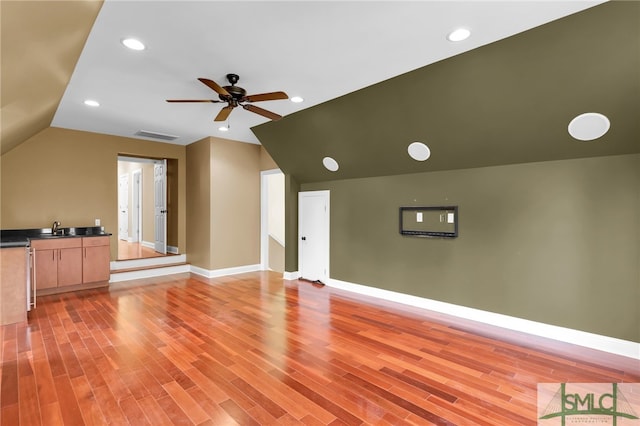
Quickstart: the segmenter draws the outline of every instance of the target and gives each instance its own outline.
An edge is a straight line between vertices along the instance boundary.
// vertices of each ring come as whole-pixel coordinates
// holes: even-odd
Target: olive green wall
[[[301,185],[301,190],[331,190],[331,234],[330,257],[332,278],[608,336],[640,343],[640,154],[627,155],[381,177],[334,181]],[[400,236],[398,229],[399,206],[433,206],[459,205],[459,237],[455,239],[432,239]],[[291,265],[291,251],[287,245],[287,266]]]
[[[1,156],[0,228],[5,229],[50,227],[54,220],[60,221],[63,226],[94,226],[94,219],[99,218],[106,231],[112,233],[111,244],[111,259],[117,259],[117,188],[118,182],[117,155],[174,159],[177,164],[177,200],[176,205],[178,218],[177,235],[178,248],[182,253],[186,245],[186,169],[185,165],[186,151],[184,146],[57,128],[49,127]]]
[[[301,189],[299,184],[293,176],[289,174],[285,174],[285,272],[295,272],[298,268],[298,193]]]

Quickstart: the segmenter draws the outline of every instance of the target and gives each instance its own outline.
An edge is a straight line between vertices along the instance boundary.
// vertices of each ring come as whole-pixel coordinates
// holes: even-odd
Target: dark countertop
[[[86,237],[111,236],[112,234],[104,231],[104,227],[70,227],[68,228],[60,228],[60,233],[53,235],[50,228],[21,229],[7,230],[0,230],[0,248],[21,247],[29,247],[31,239],[48,239],[71,238]]]

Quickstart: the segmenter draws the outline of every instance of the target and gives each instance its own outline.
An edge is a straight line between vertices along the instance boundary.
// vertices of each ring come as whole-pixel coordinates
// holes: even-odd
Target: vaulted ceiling
[[[3,154],[50,125],[73,72],[76,63],[102,4],[101,1],[80,1],[0,1],[0,36],[1,72],[0,88],[1,152]]]
[[[640,152],[640,2],[613,2],[604,4],[382,82],[287,117],[280,121],[260,125],[253,130],[284,171],[305,182],[467,168]],[[578,141],[569,135],[567,128],[573,117],[586,112],[597,112],[609,117],[611,128],[607,134],[593,141]],[[423,162],[410,159],[406,148],[414,141],[419,141],[430,147],[431,157]],[[339,163],[339,170],[333,173],[323,167],[322,159],[328,155]]]
[[[0,1],[2,40],[2,154],[49,125],[130,137],[139,129],[177,135],[176,143],[187,144],[206,136],[217,136],[252,143],[262,143],[282,169],[302,182],[639,152],[640,128],[636,118],[640,109],[640,4],[636,2],[565,1],[431,2],[136,2],[106,1]],[[303,104],[272,100],[259,105],[286,116],[276,123],[244,110],[235,110],[230,117],[231,132],[220,134],[213,119],[221,104],[166,104],[168,98],[216,98],[216,94],[195,79],[203,76],[223,83],[227,72],[237,72],[241,77],[239,84],[252,93],[280,90],[306,98]],[[612,130],[597,141],[579,142],[567,135],[567,123],[578,114],[592,111],[608,115]],[[431,148],[431,158],[423,163],[411,160],[406,153],[408,143],[421,140]],[[142,38],[149,46],[141,55],[124,50],[119,39],[130,35]],[[458,25],[472,28],[472,38],[457,44],[445,41],[446,32]],[[321,165],[324,156],[335,157],[341,168],[331,173]],[[81,104],[87,97],[99,97],[102,105],[94,111]]]

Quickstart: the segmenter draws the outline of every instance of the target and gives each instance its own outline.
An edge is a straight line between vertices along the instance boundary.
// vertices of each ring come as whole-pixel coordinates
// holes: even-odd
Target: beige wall
[[[269,248],[268,266],[272,271],[279,272],[284,272],[285,257],[285,247],[273,238],[269,236],[269,242],[268,240]]]
[[[177,204],[178,216],[177,242],[181,252],[186,246],[186,177],[185,172],[186,150],[184,146],[56,128],[48,128],[1,156],[0,228],[5,229],[50,227],[54,219],[62,222],[63,226],[94,226],[94,219],[99,218],[106,231],[112,233],[111,246],[112,260],[117,258],[117,187],[118,181],[117,160],[118,154],[154,158],[166,158],[175,159],[180,167],[177,174],[178,198]]]
[[[187,254],[188,260],[192,265],[208,270],[212,270],[258,264],[260,260],[260,169],[261,161],[261,146],[210,137],[187,146],[187,213],[189,217]]]
[[[640,214],[640,154],[515,165],[304,184],[302,190],[331,190],[330,266],[332,278],[589,332],[640,342]],[[437,206],[459,205],[459,237],[454,239],[419,238],[400,235],[398,227],[400,206]]]
[[[260,260],[260,146],[251,144],[212,138],[212,148],[211,152],[212,164],[211,176],[212,194],[211,216],[212,224],[212,268],[216,269],[258,264]]]
[[[193,265],[208,270],[212,270],[211,253],[211,142],[209,137],[191,144],[186,147],[187,183],[187,207],[186,212],[188,216],[187,239],[187,261]]]
[[[263,146],[260,146],[260,171],[271,170],[280,168],[278,166],[273,159],[269,154],[264,148]]]

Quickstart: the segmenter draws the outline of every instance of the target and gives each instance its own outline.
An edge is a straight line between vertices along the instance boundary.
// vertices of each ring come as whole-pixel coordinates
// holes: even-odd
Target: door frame
[[[325,249],[323,255],[324,269],[325,273],[322,282],[327,284],[330,278],[330,196],[330,190],[320,190],[316,191],[302,191],[298,192],[298,246],[298,275],[302,278],[302,247],[301,240],[303,236],[302,234],[301,225],[303,222],[302,218],[305,213],[302,207],[302,199],[306,197],[323,197],[326,203],[326,212],[323,223],[321,224],[324,228],[323,237],[325,241]]]
[[[134,242],[142,243],[142,225],[143,227],[142,218],[142,169],[136,169],[131,172],[132,182],[132,192],[131,197],[133,204],[133,209],[130,209],[133,237],[129,239]],[[136,174],[138,177],[138,181],[136,181]]]
[[[130,212],[129,211],[129,173],[123,173],[118,176],[118,240],[128,241],[129,235],[128,237],[129,231],[128,232],[129,223],[128,225]],[[122,231],[122,215],[123,211],[121,207],[126,206],[126,226],[127,232],[125,236]],[[122,192],[121,187],[124,179],[126,182],[126,198],[124,198],[124,203],[121,203],[122,198]]]

